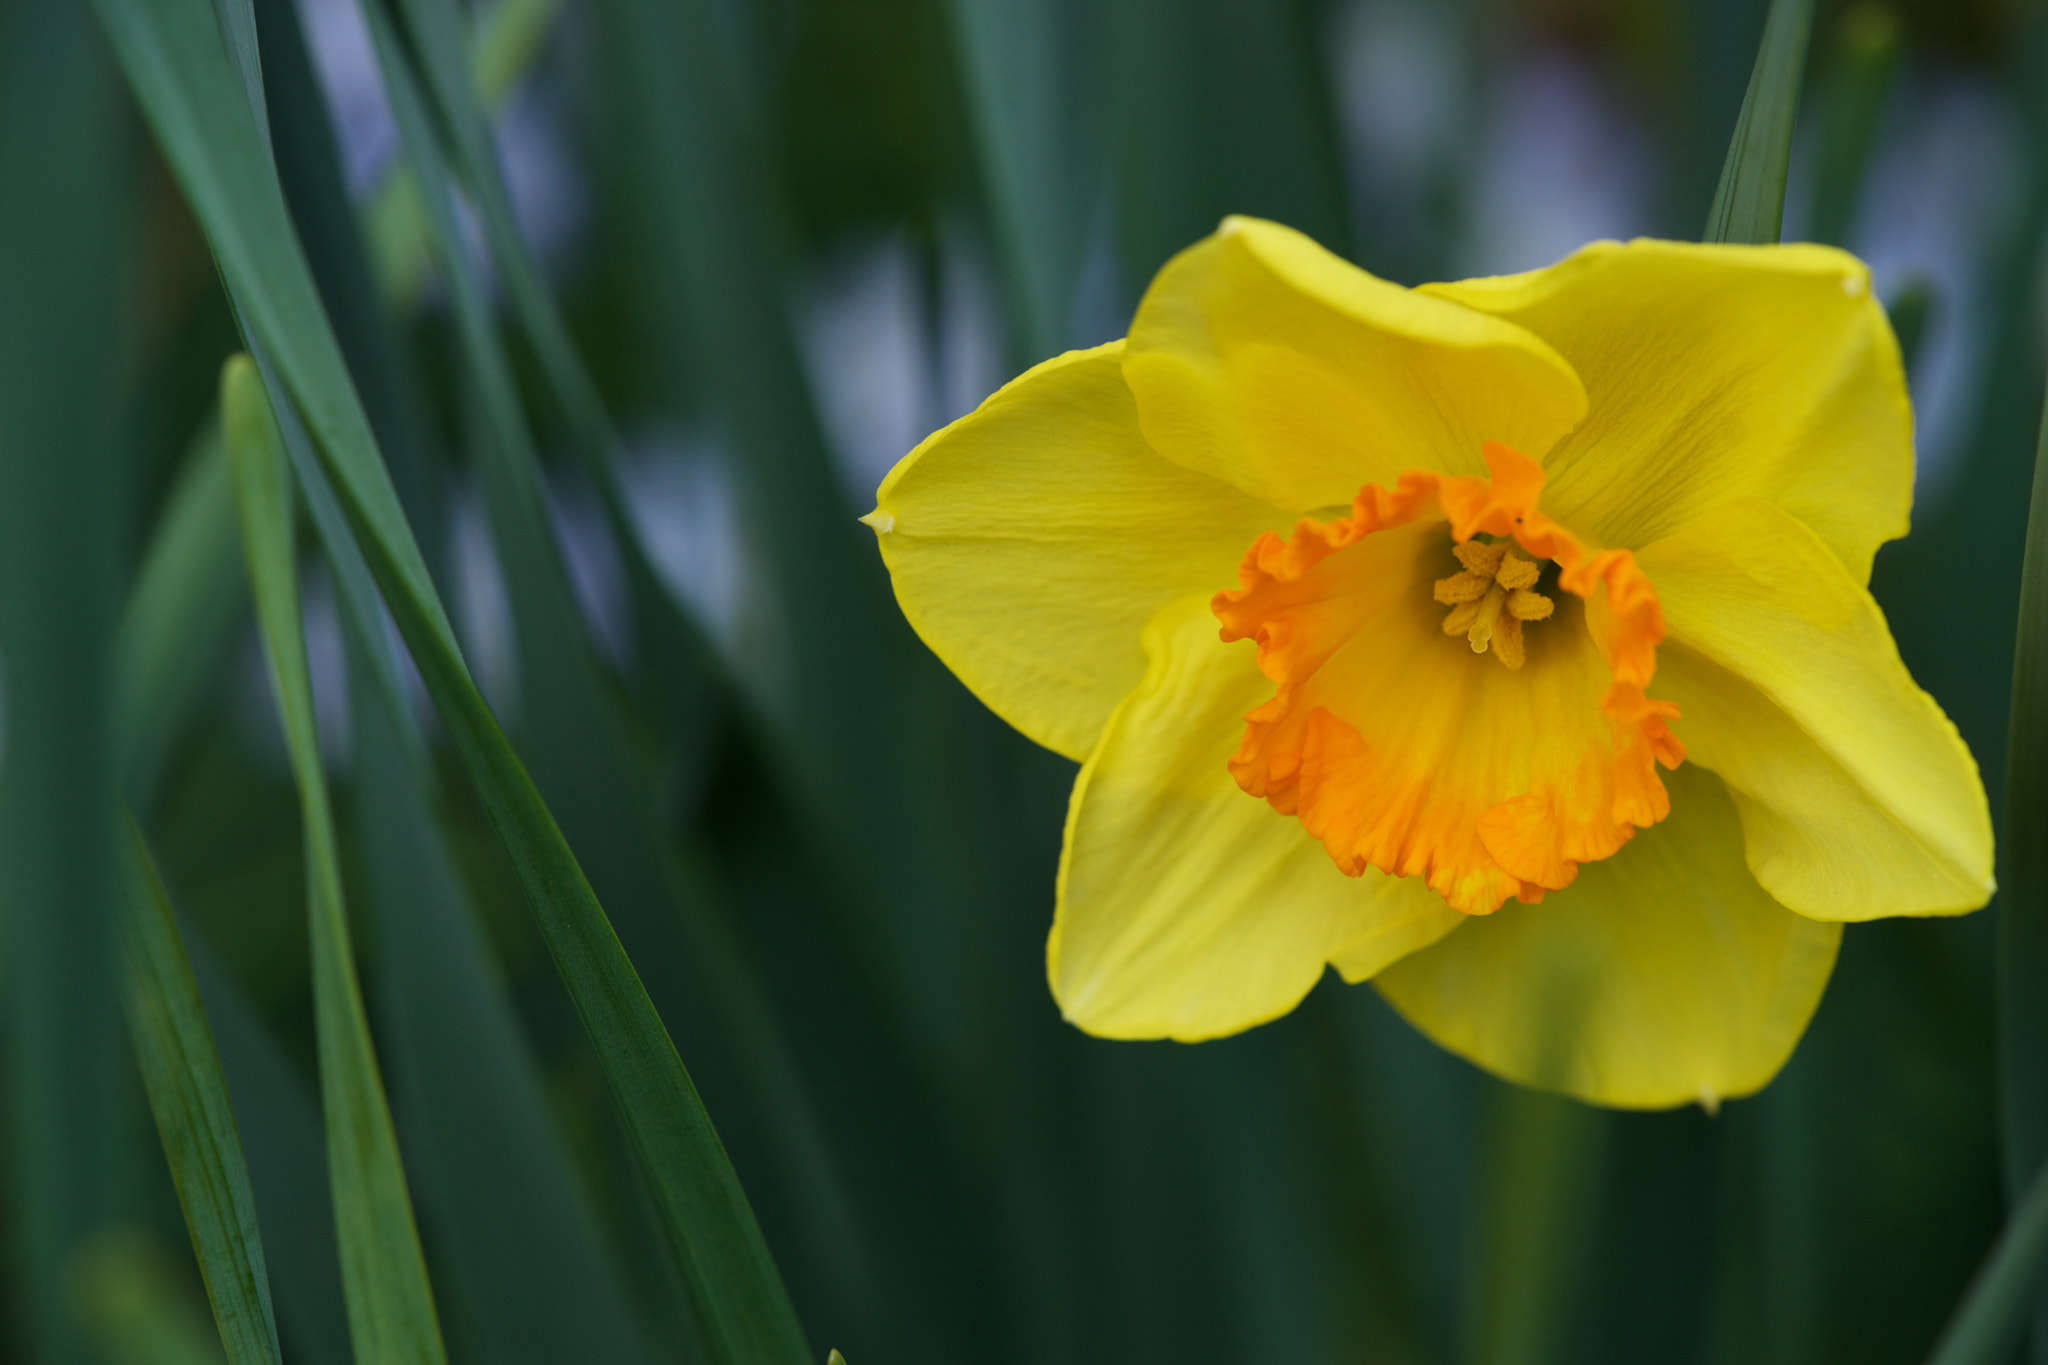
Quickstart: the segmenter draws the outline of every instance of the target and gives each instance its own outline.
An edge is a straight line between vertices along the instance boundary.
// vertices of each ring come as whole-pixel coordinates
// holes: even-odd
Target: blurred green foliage
[[[1060,1022],[1041,972],[1070,764],[1023,742],[964,693],[902,624],[865,532],[804,302],[879,244],[901,254],[924,428],[957,414],[961,385],[1115,333],[1162,260],[1232,211],[1282,218],[1386,277],[1413,282],[1466,267],[1497,137],[1486,116],[1547,60],[1590,79],[1639,167],[1637,230],[1691,237],[1707,218],[1766,22],[1763,0],[566,0],[561,4],[365,0],[385,40],[357,57],[399,115],[370,174],[354,167],[360,106],[323,100],[315,68],[357,0],[187,1],[247,39],[234,98],[258,97],[279,186],[337,348],[441,601],[504,593],[502,668],[477,610],[457,610],[463,646],[566,846],[625,950],[603,986],[650,1001],[689,1074],[635,1093],[606,1034],[562,955],[562,925],[528,911],[536,880],[460,714],[435,709],[375,595],[393,584],[313,411],[293,434],[313,697],[364,997],[448,1355],[457,1361],[721,1359],[722,1281],[705,1286],[632,1106],[663,1103],[715,1191],[720,1143],[752,1207],[714,1252],[746,1261],[752,1217],[774,1258],[752,1306],[773,1317],[778,1271],[810,1347],[853,1361],[1908,1362],[1926,1356],[2004,1218],[1992,917],[1853,925],[1814,1027],[1775,1085],[1714,1115],[1601,1113],[1504,1087],[1422,1041],[1370,992],[1327,981],[1290,1017],[1199,1047],[1092,1041]],[[239,562],[214,398],[222,361],[279,340],[226,295],[184,171],[142,117],[95,23],[136,5],[0,0],[0,623],[8,710],[0,814],[6,1188],[0,1360],[204,1360],[202,1281],[120,1024],[111,947],[119,854],[116,773],[162,873],[231,1093],[286,1360],[351,1359],[324,1136],[299,807]],[[1792,157],[1794,229],[1852,244],[1882,238],[1872,188],[1936,90],[1964,89],[2003,120],[2002,218],[1969,246],[1982,300],[1900,288],[1918,386],[1945,328],[1977,327],[1938,485],[1875,579],[1909,665],[1949,710],[1998,791],[2044,352],[2041,266],[2048,215],[2048,15],[2025,1],[1823,4]],[[671,589],[642,475],[680,445],[717,461],[700,508],[744,548],[732,623]],[[522,118],[553,130],[572,229],[557,243],[517,231]],[[592,553],[617,569],[600,611],[577,577]],[[699,531],[681,578],[708,584],[717,543]],[[718,1131],[688,1129],[691,1085]],[[995,330],[977,370],[972,319]]]

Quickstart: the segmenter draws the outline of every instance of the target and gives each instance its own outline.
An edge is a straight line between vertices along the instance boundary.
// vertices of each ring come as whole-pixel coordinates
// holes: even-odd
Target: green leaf
[[[128,829],[122,941],[127,967],[130,1032],[147,1094],[230,1365],[258,1365],[281,1360],[256,1211],[226,1083],[195,979],[153,862],[139,829]]]
[[[563,837],[470,677],[404,517],[322,311],[255,126],[204,0],[97,0],[102,21],[250,330],[264,342],[304,422],[370,568],[532,904],[558,969],[599,1056],[644,1169],[662,1225],[708,1329],[727,1359],[810,1359],[791,1307],[736,1177],[669,1038]]]
[[[406,522],[313,285],[267,154],[267,144],[250,110],[210,6],[202,0],[147,4],[139,0],[95,0],[102,25],[202,228],[244,324],[274,352],[274,363],[341,487],[351,514],[378,550],[380,576],[389,574],[416,621],[401,617],[401,626],[435,634],[455,656],[454,636]]]
[[[502,0],[480,16],[469,63],[477,96],[488,111],[501,107],[535,64],[561,8],[562,0]]]
[[[1812,197],[1811,240],[1843,245],[1875,142],[1876,133],[1893,87],[1902,56],[1902,24],[1896,9],[1880,0],[1863,0],[1844,10],[1832,27],[1823,77],[1817,93],[1820,113]]]
[[[2027,1190],[2030,1204],[2044,1201],[2042,1172],[2048,1171],[2048,999],[2041,986],[2048,978],[2048,406],[2044,406],[2034,470],[2021,581],[2008,733],[1997,969],[2005,1185],[2010,1199]],[[2037,1351],[2048,1347],[2048,1313],[2036,1316]]]
[[[1814,0],[1772,0],[1759,51],[1701,240],[1709,242],[1765,244],[1779,241],[1791,146],[1804,71]]]
[[[440,827],[428,757],[405,712],[393,717],[370,679],[360,676],[351,690],[358,821],[376,927],[378,1016],[417,1190],[481,1356],[506,1365],[588,1359],[629,1365],[650,1360],[622,1291],[624,1280],[605,1249],[561,1141],[538,1073]]]
[[[489,106],[533,57],[556,7],[555,0],[514,0],[496,7],[465,53],[462,18],[450,0],[402,0],[424,94],[406,97],[421,106],[406,137],[414,163],[443,162],[425,106],[431,104],[448,136],[448,157],[423,190],[440,202],[424,203],[420,181],[402,170],[412,207],[446,270],[468,269],[467,247],[451,235],[445,184],[463,184],[480,215],[490,253],[591,485],[621,558],[635,614],[640,654],[652,675],[655,705],[645,709],[669,724],[669,740],[686,769],[702,762],[723,673],[705,639],[659,579],[620,483],[617,464],[620,441],[600,395],[517,224],[489,130]],[[509,424],[503,397],[487,394],[490,421],[502,431]],[[486,341],[470,323],[463,332],[472,347]],[[396,74],[387,59],[387,81],[412,78]],[[481,375],[478,381],[490,390],[498,381]]]
[[[1309,8],[1290,4],[1244,5],[1228,0],[1124,0],[1105,9],[1111,15],[1114,40],[1109,46],[1116,103],[1116,220],[1128,305],[1172,255],[1213,231],[1227,214],[1249,214],[1282,221],[1342,254],[1351,243],[1343,168]]]
[[[698,360],[722,430],[731,435],[736,502],[758,580],[765,644],[738,664],[777,775],[803,824],[869,898],[864,914],[877,921],[900,911],[908,899],[888,866],[929,868],[959,850],[918,803],[945,804],[931,764],[909,757],[950,752],[957,685],[916,640],[893,601],[872,537],[840,494],[793,338],[778,252],[790,229],[759,169],[770,160],[717,21],[724,7],[711,0],[600,0],[590,7],[620,126],[618,168],[646,295],[642,344],[669,365]],[[951,919],[944,892],[932,891],[932,913]],[[877,765],[878,751],[897,758]]]
[[[129,471],[112,436],[129,300],[121,289],[134,163],[125,153],[119,88],[85,10],[74,0],[0,4],[0,649],[5,659],[5,763],[0,768],[0,909],[5,918],[0,1117],[4,1132],[10,1333],[35,1360],[64,1365],[87,1359],[64,1283],[73,1259],[124,1201],[128,1058],[123,1039],[116,948],[119,850],[112,726],[114,639],[120,602],[121,524]]]
[[[327,316],[423,556],[437,574],[445,571],[445,473],[434,455],[420,379],[404,345],[399,324],[380,296],[354,208],[343,180],[341,156],[321,83],[306,45],[296,0],[257,0],[256,17],[264,51],[264,85],[279,181]],[[272,372],[265,374],[275,410],[288,406]]]
[[[2044,1268],[2048,1268],[2048,1167],[2035,1175],[1928,1360],[1930,1365],[2002,1365],[2031,1317],[2039,1312]]]
[[[482,278],[462,241],[439,148],[411,67],[381,15],[370,12],[370,25],[401,136],[414,165],[434,249],[447,280],[472,384],[487,507],[510,584],[534,770],[588,859],[588,870],[623,926],[661,962],[687,963],[687,974],[655,968],[655,998],[674,1008],[711,1016],[711,1029],[730,1045],[783,1186],[798,1205],[812,1255],[839,1269],[828,1281],[839,1289],[847,1318],[872,1315],[874,1297],[863,1247],[819,1121],[751,968],[740,955],[700,877],[692,877],[669,850],[652,805],[653,785],[629,743],[629,722],[593,648],[547,520],[539,461],[517,400],[511,368],[492,324]]]
[[[331,810],[321,763],[298,599],[290,485],[280,439],[254,363],[241,355],[229,360],[222,377],[223,424],[235,485],[252,591],[303,811],[316,1028],[332,1190],[352,1340],[360,1362],[444,1362],[445,1354],[353,960]]]
[[[1069,312],[1081,261],[1087,213],[1083,192],[1085,178],[1074,150],[1073,55],[1080,47],[1066,22],[1087,11],[1048,0],[951,0],[949,7],[967,91],[971,122],[1008,289],[1021,361],[1035,362],[1065,350],[1070,338]]]
[[[264,1246],[282,1341],[292,1361],[316,1365],[341,1365],[350,1358],[347,1312],[344,1302],[318,1100],[296,1066],[263,1023],[240,986],[215,960],[207,943],[186,926],[184,942],[229,1087],[259,1216],[269,1218]]]
[[[351,689],[359,824],[377,928],[378,1016],[419,1202],[438,1234],[447,1274],[479,1346],[492,1360],[645,1359],[645,1349],[555,1128],[538,1074],[438,824],[438,782],[394,668],[375,587],[297,424],[287,421],[282,431],[293,466],[306,474],[316,527],[330,550],[355,679]],[[366,279],[331,150],[317,165],[327,128],[307,126],[322,114],[312,87],[279,88],[277,73],[295,71],[311,79],[289,0],[264,12],[280,157],[291,146],[302,159],[287,172],[300,197],[342,213],[319,244],[329,258],[323,297],[356,327],[342,341],[357,369],[392,368],[392,340],[370,293],[336,301],[334,294]],[[387,420],[405,415],[386,388]]]

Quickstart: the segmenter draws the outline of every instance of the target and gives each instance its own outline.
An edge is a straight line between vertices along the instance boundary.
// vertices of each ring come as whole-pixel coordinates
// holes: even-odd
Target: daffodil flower
[[[1877,545],[1906,532],[1912,480],[1911,414],[1896,344],[1861,263],[1835,249],[1601,242],[1532,274],[1406,289],[1375,279],[1279,225],[1235,218],[1162,269],[1123,340],[1042,363],[919,446],[884,480],[871,516],[902,608],[923,639],[983,701],[1032,739],[1078,761],[1047,956],[1052,990],[1068,1020],[1103,1037],[1205,1039],[1288,1012],[1331,963],[1349,981],[1367,980],[1429,1037],[1499,1075],[1619,1106],[1661,1107],[1753,1093],[1782,1067],[1820,1000],[1846,920],[1970,911],[1992,891],[1988,806],[1974,763],[1951,723],[1908,675],[1866,585]]]

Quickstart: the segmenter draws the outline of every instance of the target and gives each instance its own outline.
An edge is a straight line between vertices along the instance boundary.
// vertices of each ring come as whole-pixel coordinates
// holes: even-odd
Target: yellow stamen
[[[1497,575],[1507,551],[1507,544],[1503,542],[1490,543],[1478,541],[1468,541],[1454,545],[1453,552],[1459,561],[1468,571],[1491,579]]]
[[[1453,552],[1465,571],[1435,581],[1434,600],[1451,608],[1442,625],[1446,635],[1465,635],[1475,653],[1491,651],[1505,667],[1519,670],[1526,658],[1522,623],[1546,619],[1555,611],[1552,599],[1531,590],[1541,574],[1540,564],[1517,553],[1510,541],[1487,542],[1473,540],[1453,545]]]
[[[1474,653],[1486,653],[1497,620],[1506,600],[1506,594],[1496,581],[1480,602],[1476,619],[1466,634]]]
[[[1491,647],[1496,658],[1505,666],[1512,670],[1519,669],[1525,661],[1522,621],[1511,615],[1503,615],[1497,623],[1491,638]]]
[[[1489,575],[1473,571],[1467,571],[1437,581],[1434,590],[1435,600],[1444,605],[1452,605],[1474,602],[1483,597],[1493,581]]]
[[[1541,570],[1534,562],[1516,555],[1509,550],[1495,576],[1501,587],[1512,590],[1531,588],[1538,579]]]
[[[1508,594],[1507,610],[1514,619],[1526,622],[1547,619],[1554,612],[1554,604],[1551,599],[1540,594],[1517,587]]]

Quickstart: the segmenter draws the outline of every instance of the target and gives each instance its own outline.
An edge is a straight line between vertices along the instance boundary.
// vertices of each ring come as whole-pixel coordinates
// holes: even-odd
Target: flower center
[[[1669,728],[1677,707],[1647,696],[1665,627],[1654,587],[1628,551],[1588,547],[1537,507],[1544,476],[1537,462],[1501,445],[1485,447],[1491,479],[1410,470],[1391,488],[1368,484],[1344,518],[1302,521],[1287,539],[1268,533],[1252,545],[1240,568],[1240,585],[1213,600],[1224,640],[1255,639],[1260,667],[1277,686],[1271,699],[1247,714],[1244,741],[1228,766],[1242,789],[1301,821],[1344,872],[1420,876],[1454,909],[1484,915],[1511,898],[1530,903],[1571,884],[1581,863],[1610,857],[1641,827],[1665,818],[1670,801],[1655,769],[1677,767],[1685,751]],[[1495,657],[1504,668],[1480,667],[1447,634]],[[1524,627],[1546,620],[1542,650],[1528,654]],[[1461,571],[1440,578],[1447,539]]]
[[[1454,545],[1453,551],[1464,571],[1435,581],[1434,600],[1451,608],[1441,627],[1446,635],[1465,635],[1474,653],[1486,653],[1491,645],[1494,657],[1508,669],[1519,670],[1526,660],[1522,629],[1524,623],[1544,620],[1554,614],[1553,600],[1532,590],[1541,572],[1539,564],[1516,553],[1512,541],[1483,541],[1477,539]]]

